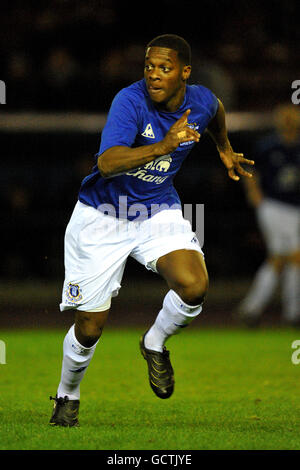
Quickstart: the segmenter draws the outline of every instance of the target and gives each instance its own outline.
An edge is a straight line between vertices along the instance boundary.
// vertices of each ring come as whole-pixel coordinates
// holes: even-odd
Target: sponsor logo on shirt
[[[162,172],[167,172],[170,166],[172,161],[172,157],[169,155],[164,155],[146,164],[143,168],[149,170],[156,170]]]
[[[136,170],[126,173],[126,175],[129,175],[135,177],[144,181],[153,183],[158,184],[160,184],[164,182],[168,177],[169,176],[162,177],[155,175],[150,174],[144,169],[136,169]]]
[[[169,169],[173,158],[169,155],[165,155],[158,158],[151,162],[147,163],[144,167],[140,167],[134,170],[127,172],[126,175],[133,176],[144,181],[159,184],[163,183],[167,179],[168,175],[163,177],[164,176],[154,175],[148,172],[148,170],[155,170],[164,173],[166,173]]]

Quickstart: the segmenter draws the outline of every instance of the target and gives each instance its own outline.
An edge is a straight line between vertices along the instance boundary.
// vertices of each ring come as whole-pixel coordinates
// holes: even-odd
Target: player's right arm
[[[119,145],[113,146],[104,151],[98,158],[98,168],[102,177],[106,178],[115,176],[144,165],[154,160],[158,157],[171,153],[183,142],[192,141],[199,142],[200,134],[187,126],[188,122],[188,116],[191,110],[187,110],[175,123],[169,130],[164,139],[159,142],[152,144],[133,148],[125,145]]]
[[[158,144],[154,144],[133,148],[125,146],[115,146],[110,148],[98,157],[98,168],[102,177],[107,178],[121,174],[150,162],[162,154]]]

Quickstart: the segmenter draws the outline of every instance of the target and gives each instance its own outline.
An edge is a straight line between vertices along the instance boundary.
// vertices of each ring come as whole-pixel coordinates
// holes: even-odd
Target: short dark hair
[[[156,37],[149,42],[146,47],[146,51],[150,47],[162,47],[171,49],[177,51],[178,59],[185,65],[191,65],[191,48],[188,42],[183,38],[177,35],[173,34],[165,34]]]

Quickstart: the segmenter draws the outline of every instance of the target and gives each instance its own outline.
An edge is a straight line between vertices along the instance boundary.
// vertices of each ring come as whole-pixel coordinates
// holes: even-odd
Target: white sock
[[[79,400],[80,396],[80,383],[93,356],[98,340],[91,348],[87,348],[81,345],[75,337],[74,324],[70,329],[65,337],[63,345],[63,355],[61,379],[57,392],[57,396],[60,397],[68,396],[70,400]]]
[[[254,280],[245,298],[240,305],[240,310],[244,311],[247,315],[259,316],[270,299],[273,294],[279,278],[279,274],[274,268],[272,264],[266,261],[259,269],[255,276]]]
[[[285,268],[283,272],[282,287],[282,304],[283,318],[289,321],[299,320],[300,316],[300,267],[295,264],[288,264]]]
[[[188,325],[202,310],[202,305],[192,306],[185,303],[181,299],[172,289],[166,295],[163,302],[163,306],[158,315],[152,327],[150,328],[145,337],[145,348],[152,350],[162,352],[164,344],[169,337],[180,332],[182,328]]]

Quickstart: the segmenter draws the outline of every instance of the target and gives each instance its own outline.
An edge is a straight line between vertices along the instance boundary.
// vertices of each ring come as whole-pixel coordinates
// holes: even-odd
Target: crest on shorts
[[[77,302],[81,300],[82,299],[82,295],[81,290],[78,284],[74,284],[70,283],[68,285],[66,294],[68,299],[73,302]]]

